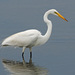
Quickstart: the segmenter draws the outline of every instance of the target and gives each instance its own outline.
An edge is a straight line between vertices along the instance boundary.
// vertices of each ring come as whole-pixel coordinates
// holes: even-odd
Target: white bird
[[[46,23],[48,28],[46,33],[44,34],[46,35],[41,35],[41,32],[35,29],[32,29],[20,32],[12,35],[8,37],[2,42],[2,46],[14,46],[23,47],[22,53],[22,57],[24,57],[24,52],[26,48],[29,48],[30,50],[30,58],[32,58],[32,47],[35,46],[41,45],[47,42],[51,34],[52,30],[52,22],[48,19],[48,15],[51,14],[55,15],[65,20],[66,22],[67,20],[60,14],[59,14],[57,10],[53,9],[52,9],[50,10],[49,10],[45,13],[43,19],[44,17],[44,22]]]

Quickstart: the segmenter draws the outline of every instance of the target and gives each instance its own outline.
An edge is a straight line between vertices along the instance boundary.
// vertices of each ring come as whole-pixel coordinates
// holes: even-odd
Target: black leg
[[[24,52],[22,52],[22,57],[24,60]]]
[[[32,59],[32,52],[30,52],[30,59]]]
[[[24,52],[26,47],[23,47],[22,53],[22,57],[24,60]]]

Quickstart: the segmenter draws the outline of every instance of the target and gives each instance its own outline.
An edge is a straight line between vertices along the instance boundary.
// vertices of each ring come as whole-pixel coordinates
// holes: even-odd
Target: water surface
[[[41,34],[45,34],[46,30],[46,25],[43,20],[43,16],[45,12],[49,9],[54,8],[58,10],[67,20],[68,18],[68,22],[66,22],[59,18],[53,15],[49,16],[49,20],[50,18],[53,24],[53,27],[52,34],[48,42],[44,45],[38,47],[34,47],[33,50],[33,56],[31,65],[30,66],[29,59],[29,51],[30,50],[26,49],[25,54],[25,60],[24,64],[21,56],[22,50],[21,48],[5,47],[0,47],[0,75],[25,75],[23,74],[29,75],[27,74],[32,75],[32,74],[35,75],[75,75],[75,20],[75,11],[74,9],[75,5],[75,1],[73,0],[62,0],[64,1],[59,0],[55,1],[56,0],[45,0],[41,1],[31,0],[32,1],[28,0],[27,1],[25,0],[12,0],[14,1],[10,0],[11,1],[7,0],[7,1],[0,0],[0,41],[1,43],[3,39],[17,32],[18,32],[33,28],[40,30],[43,33]],[[3,63],[3,58],[4,60],[7,63]]]

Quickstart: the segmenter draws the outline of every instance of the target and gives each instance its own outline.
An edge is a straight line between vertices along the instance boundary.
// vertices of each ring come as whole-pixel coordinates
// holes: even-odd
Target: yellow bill
[[[62,15],[57,12],[55,12],[59,17],[68,22],[69,21],[65,19]]]

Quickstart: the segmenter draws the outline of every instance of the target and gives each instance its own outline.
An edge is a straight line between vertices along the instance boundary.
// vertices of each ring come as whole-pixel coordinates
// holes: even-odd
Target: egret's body
[[[41,32],[35,29],[28,30],[21,32],[15,34],[10,36],[3,41],[2,44],[4,46],[16,46],[23,47],[22,56],[24,55],[25,48],[29,48],[30,50],[30,55],[32,58],[32,47],[34,46],[41,45],[47,42],[51,34],[52,28],[52,24],[50,20],[48,19],[48,15],[51,14],[55,15],[60,17],[66,21],[68,21],[54,9],[50,9],[52,10],[48,10],[44,15],[44,21],[47,25],[48,28],[46,34],[45,35],[41,35]]]
[[[36,45],[40,44],[37,42],[42,39],[40,38],[42,37],[40,32],[36,30],[32,29],[30,30],[28,30],[21,32],[15,34],[10,36],[7,38],[6,39],[4,43],[6,42],[5,46],[6,45],[16,46],[23,47],[31,47],[35,45]],[[39,39],[39,40],[38,40],[38,37]]]

